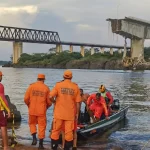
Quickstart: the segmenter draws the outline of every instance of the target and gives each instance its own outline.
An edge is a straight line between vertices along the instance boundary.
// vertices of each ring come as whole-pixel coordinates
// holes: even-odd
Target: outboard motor
[[[119,110],[120,108],[120,104],[119,99],[114,99],[114,100],[111,106],[112,110]]]

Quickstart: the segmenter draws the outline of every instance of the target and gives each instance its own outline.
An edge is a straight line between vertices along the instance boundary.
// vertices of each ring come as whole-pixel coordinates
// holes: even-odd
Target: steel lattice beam
[[[4,26],[0,26],[0,40],[3,41],[8,41],[25,42],[36,43],[55,44],[59,44],[60,42],[60,40],[58,32],[50,31],[39,30],[23,28],[13,27]]]

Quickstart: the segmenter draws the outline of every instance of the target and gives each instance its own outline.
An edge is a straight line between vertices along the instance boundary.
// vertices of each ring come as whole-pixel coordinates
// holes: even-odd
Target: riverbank
[[[113,70],[150,70],[150,62],[139,64],[133,67],[134,66],[125,66],[122,61],[123,60],[98,60],[94,61],[80,60],[74,60],[69,62],[65,64],[62,63],[58,64],[42,64],[38,63],[30,64],[17,64],[9,66],[4,66],[2,67],[6,67],[23,68],[45,68],[62,69],[96,69]]]
[[[19,59],[17,64],[10,64],[10,63],[3,66],[4,67],[24,68],[44,68],[63,69],[97,69],[116,70],[150,70],[150,60],[149,63],[137,63],[137,61],[128,57],[125,58],[123,63],[122,58],[122,54],[119,54],[116,52],[112,55],[109,54],[109,52],[105,52],[104,54],[98,53],[91,55],[90,53],[86,53],[84,57],[79,53],[76,52],[70,53],[64,51],[64,52],[57,54],[32,54],[33,55],[23,53]],[[149,60],[148,58],[145,60]]]

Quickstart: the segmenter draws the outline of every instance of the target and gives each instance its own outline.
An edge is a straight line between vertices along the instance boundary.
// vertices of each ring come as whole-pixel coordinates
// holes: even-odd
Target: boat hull
[[[124,119],[125,119],[127,112],[129,107],[127,106],[128,107],[121,108],[119,112],[116,113],[109,117],[109,120],[105,120],[107,119],[98,122],[91,125],[86,126],[84,129],[81,129],[77,131],[78,137],[79,139],[84,137],[85,138],[89,138],[100,134],[109,129]]]

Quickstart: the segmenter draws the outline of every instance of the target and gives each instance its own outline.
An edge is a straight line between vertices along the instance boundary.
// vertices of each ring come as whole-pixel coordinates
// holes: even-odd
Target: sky
[[[126,17],[130,16],[140,18],[145,20],[150,21],[150,16],[149,18],[150,10],[149,8],[150,4],[150,0],[0,0],[0,25],[30,28],[46,30],[57,31],[59,34],[61,41],[80,42],[85,42],[97,44],[124,45],[124,40],[120,35],[112,34],[109,23],[105,20],[108,18],[112,18],[117,19]],[[25,53],[48,52],[48,49],[56,45],[37,44],[23,43],[23,52]],[[9,60],[13,50],[12,42],[4,42],[0,41],[0,60]],[[150,42],[148,39],[145,43],[145,46],[150,46]],[[74,51],[79,49],[80,48],[74,47]],[[68,49],[70,48],[65,46],[63,49]],[[128,45],[130,45],[130,41],[128,41]]]

